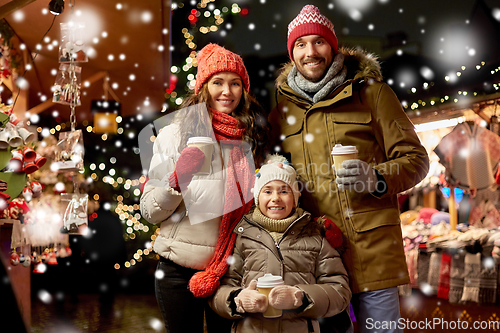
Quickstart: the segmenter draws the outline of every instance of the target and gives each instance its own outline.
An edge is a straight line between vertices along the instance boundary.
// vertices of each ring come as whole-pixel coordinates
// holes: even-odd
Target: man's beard
[[[307,71],[303,70],[306,65],[305,64],[305,63],[310,62],[314,62],[314,60],[318,61],[322,61],[323,64],[326,64],[326,59],[324,58],[316,59],[318,58],[315,58],[311,59],[305,59],[302,64],[301,68],[297,67],[298,72],[307,80],[314,83],[318,82],[322,80],[326,74],[329,66],[325,66],[325,67],[322,72],[318,74],[318,73],[309,74]]]

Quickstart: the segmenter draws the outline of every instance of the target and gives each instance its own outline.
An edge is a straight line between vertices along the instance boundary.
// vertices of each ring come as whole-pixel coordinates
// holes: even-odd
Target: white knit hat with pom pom
[[[293,192],[295,205],[297,208],[299,198],[301,194],[299,189],[299,185],[297,180],[298,176],[295,170],[286,159],[286,158],[277,154],[272,155],[268,155],[262,167],[256,170],[256,178],[253,191],[255,204],[259,205],[258,198],[262,187],[274,180],[280,180],[289,185]]]

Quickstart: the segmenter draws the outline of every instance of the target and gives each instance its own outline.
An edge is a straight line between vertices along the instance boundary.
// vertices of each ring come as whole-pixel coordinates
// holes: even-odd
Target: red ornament
[[[177,82],[178,82],[178,77],[176,75],[172,74],[170,76],[170,81],[169,86],[166,90],[166,92],[170,94],[171,93],[175,90]]]
[[[18,265],[20,263],[20,259],[18,254],[14,252],[14,253],[11,254],[10,257],[11,264],[14,266]]]
[[[53,252],[52,252],[48,254],[49,258],[47,263],[50,265],[58,265],[57,258],[56,259],[56,254]]]

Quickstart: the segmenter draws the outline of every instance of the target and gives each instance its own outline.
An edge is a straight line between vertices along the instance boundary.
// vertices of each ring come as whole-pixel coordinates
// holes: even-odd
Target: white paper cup
[[[204,163],[201,169],[197,174],[209,174],[212,160],[212,156],[214,151],[214,141],[209,137],[192,137],[188,139],[187,146],[193,146],[197,147],[204,153],[205,157]]]
[[[331,154],[333,158],[333,162],[336,170],[341,169],[342,167],[342,162],[348,160],[353,159],[357,159],[358,155],[358,151],[356,147],[357,146],[343,146],[340,144],[336,144],[333,148]]]
[[[257,279],[257,288],[258,292],[264,295],[268,298],[270,293],[271,289],[277,286],[285,284],[281,276],[276,276],[268,273],[263,276]],[[282,314],[282,309],[276,309],[269,304],[266,312],[262,313],[265,318],[279,318]]]

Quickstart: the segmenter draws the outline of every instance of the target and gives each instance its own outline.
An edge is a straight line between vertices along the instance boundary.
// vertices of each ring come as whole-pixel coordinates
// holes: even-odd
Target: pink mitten
[[[247,288],[243,289],[234,300],[237,307],[236,310],[240,313],[262,313],[266,311],[268,306],[268,301],[265,295],[261,294],[256,290],[257,280],[252,280]]]
[[[205,155],[199,148],[195,147],[185,147],[182,151],[180,156],[176,163],[176,167],[174,171],[169,178],[169,186],[179,192],[183,189],[186,189],[195,174],[201,169],[204,162]]]
[[[282,285],[273,288],[269,294],[269,304],[275,308],[283,310],[292,309],[296,309],[302,305],[302,300],[304,296],[303,291],[296,287],[292,286]]]

